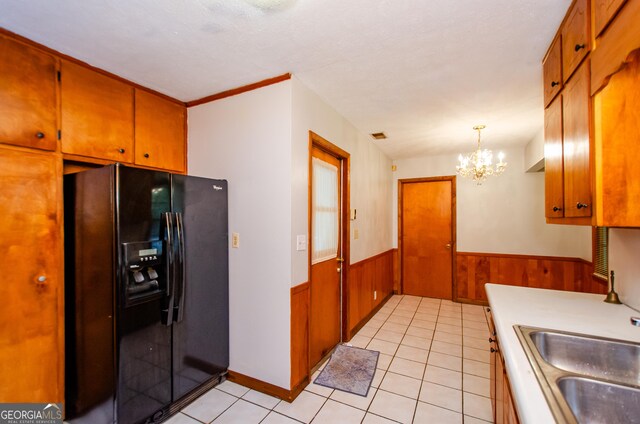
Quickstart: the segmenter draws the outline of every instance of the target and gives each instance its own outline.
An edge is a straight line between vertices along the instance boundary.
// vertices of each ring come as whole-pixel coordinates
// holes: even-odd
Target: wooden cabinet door
[[[563,95],[563,128],[564,180],[564,217],[588,217],[592,215],[591,189],[591,180],[590,125],[590,105],[591,97],[589,91],[590,87],[589,72],[589,61],[580,67],[570,82],[566,85]]]
[[[518,424],[519,420],[511,392],[511,388],[507,374],[505,371],[504,378],[504,390],[503,388],[504,396],[504,418],[503,420],[505,424]]]
[[[134,115],[133,106],[133,87],[115,79],[62,59],[61,68],[61,102],[62,130],[61,147],[63,153],[90,157],[121,162],[132,162],[133,156]]]
[[[548,53],[543,62],[544,101],[544,106],[547,107],[555,97],[562,90],[562,71],[561,38],[557,37],[552,44]]]
[[[612,75],[621,70],[629,60],[629,56],[635,51],[640,49],[640,7],[640,0],[628,0],[618,12],[614,20],[598,39],[597,48],[593,51],[591,59],[591,91],[592,95],[604,87]]]
[[[596,37],[600,35],[621,7],[627,0],[594,0],[594,11],[595,33]]]
[[[496,351],[495,368],[492,370],[495,374],[495,424],[500,424],[504,423],[504,403],[505,399],[504,384],[505,373],[504,366],[504,361],[501,354],[498,341],[496,343]]]
[[[57,67],[57,60],[52,56],[26,45],[4,37],[0,35],[0,67],[1,71],[0,84],[0,142],[3,143],[47,150],[55,150],[57,146],[57,83],[56,79]]]
[[[597,175],[600,180],[601,191],[598,197],[599,206],[598,225],[607,226],[640,227],[640,209],[637,204],[640,197],[640,163],[637,159],[640,155],[640,89],[640,50],[635,52],[627,66],[612,76],[609,83],[596,97],[596,114],[600,117],[595,121],[599,123],[598,131],[600,135],[596,139],[600,145],[601,152]]]
[[[0,222],[0,268],[2,272],[0,291],[3,306],[0,310],[0,402],[62,402],[64,398],[63,388],[64,380],[64,331],[62,246],[62,161],[57,154],[19,150],[0,146],[0,178],[2,182],[0,201],[3,210]]]
[[[544,145],[545,165],[545,216],[554,218],[563,217],[564,204],[563,161],[563,122],[562,109],[563,103],[561,95],[545,110],[544,121],[544,137],[545,141]]]
[[[135,94],[135,164],[180,172],[185,172],[186,153],[185,124],[186,107],[145,91],[136,89]]]
[[[561,31],[562,43],[563,71],[563,78],[566,83],[590,49],[590,42],[589,25],[590,21],[588,0],[577,0],[572,7]]]

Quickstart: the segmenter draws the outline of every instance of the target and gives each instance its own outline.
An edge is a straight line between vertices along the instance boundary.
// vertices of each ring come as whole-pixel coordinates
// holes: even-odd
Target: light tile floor
[[[480,306],[455,303],[447,300],[406,296],[393,296],[349,343],[354,346],[380,351],[377,370],[368,397],[363,397],[331,389],[311,383],[293,403],[288,403],[228,381],[221,384],[198,399],[168,421],[169,424],[230,423],[247,424],[329,423],[360,424],[407,423],[484,423],[493,421],[489,393],[489,332],[484,309]],[[318,371],[312,377],[312,382],[317,377]]]

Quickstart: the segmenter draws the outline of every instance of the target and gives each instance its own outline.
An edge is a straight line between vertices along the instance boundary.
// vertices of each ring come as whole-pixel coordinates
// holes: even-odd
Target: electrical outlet
[[[359,230],[356,228],[354,228],[354,240],[360,239],[359,238]]]
[[[232,248],[239,248],[240,240],[240,238],[239,233],[234,232],[233,234],[232,232]]]
[[[377,300],[377,291],[374,291],[373,296],[374,294],[373,299],[374,301]]]

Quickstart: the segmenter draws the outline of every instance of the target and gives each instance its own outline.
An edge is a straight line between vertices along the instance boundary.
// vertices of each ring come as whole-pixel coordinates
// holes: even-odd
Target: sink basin
[[[574,415],[579,423],[640,423],[640,389],[601,381],[593,379],[577,377],[563,377],[558,380],[557,384],[559,389]]]
[[[628,384],[640,386],[640,345],[627,342],[545,330],[535,331],[530,331],[529,336],[541,357],[550,364],[560,369],[571,372],[615,381]]]
[[[561,331],[521,326],[514,327],[557,423],[640,423],[640,343],[635,343]]]

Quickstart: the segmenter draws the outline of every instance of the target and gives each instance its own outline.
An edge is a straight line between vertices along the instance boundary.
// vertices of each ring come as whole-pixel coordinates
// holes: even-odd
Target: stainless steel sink
[[[579,423],[640,423],[640,389],[582,377],[562,377],[557,382],[558,387],[568,405]]]
[[[556,421],[563,423],[640,423],[640,344],[560,331],[521,326],[514,326],[526,354],[533,368]]]
[[[571,372],[620,382],[635,385],[640,385],[640,345],[627,342],[546,330],[535,330],[528,333],[535,347],[544,360],[557,368]]]

